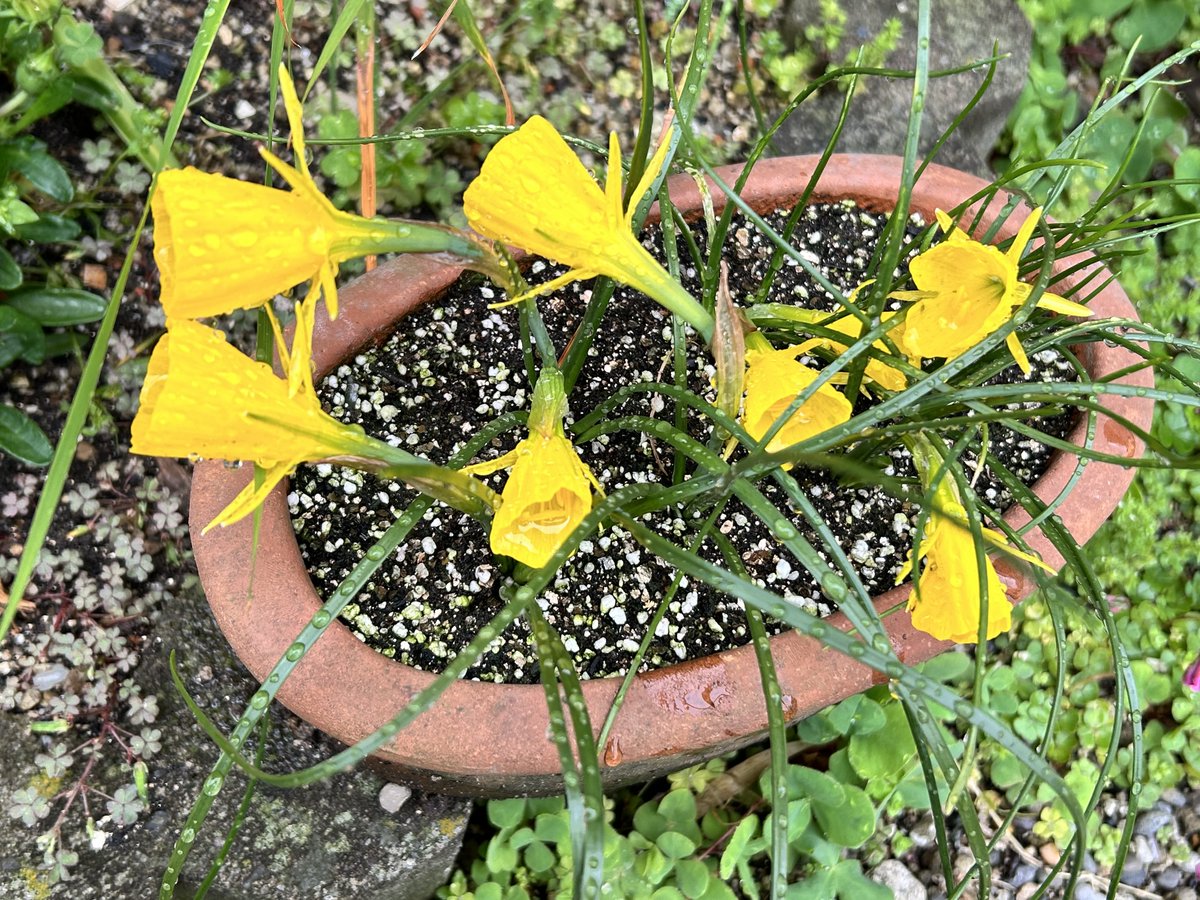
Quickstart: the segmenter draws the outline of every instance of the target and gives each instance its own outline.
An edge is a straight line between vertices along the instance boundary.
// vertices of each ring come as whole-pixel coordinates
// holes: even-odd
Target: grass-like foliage
[[[1197,344],[1137,322],[1085,315],[1112,273],[1080,262],[1086,253],[1118,270],[1143,242],[1196,222],[1195,209],[1142,209],[1145,183],[1128,184],[1136,142],[1103,169],[1086,151],[1125,100],[1191,51],[1179,54],[1118,85],[1048,156],[1016,159],[1006,175],[911,236],[906,232],[913,190],[933,159],[917,152],[929,80],[950,73],[929,71],[930,1],[919,3],[916,66],[908,72],[855,62],[831,68],[804,86],[774,123],[760,118],[759,139],[734,184],[723,182],[694,131],[702,85],[734,4],[683,6],[656,61],[642,5],[636,3],[642,98],[641,125],[627,160],[610,141],[604,185],[597,184],[547,120],[535,117],[519,128],[478,122],[359,141],[344,121],[319,131],[340,141],[319,166],[336,181],[349,153],[362,152],[362,186],[369,190],[370,146],[459,135],[502,135],[464,198],[465,216],[486,241],[447,228],[360,218],[338,211],[316,191],[305,161],[300,104],[285,70],[278,84],[298,153],[293,166],[263,154],[290,192],[222,183],[231,206],[289,209],[328,240],[279,250],[264,274],[245,253],[244,284],[262,285],[268,277],[307,283],[290,343],[264,306],[260,355],[277,348],[288,378],[256,369],[257,393],[229,391],[229,414],[253,425],[233,449],[215,439],[194,447],[186,415],[166,413],[168,390],[221,390],[194,365],[184,385],[170,381],[186,336],[178,329],[154,352],[134,447],[155,427],[153,451],[247,459],[261,466],[263,490],[302,460],[327,457],[402,480],[422,494],[370,549],[283,655],[228,736],[175,684],[221,751],[166,865],[160,897],[171,898],[207,814],[236,766],[254,783],[296,788],[363,760],[421,714],[519,616],[529,620],[562,771],[565,800],[493,803],[488,814],[497,830],[472,878],[482,896],[523,897],[540,884],[581,897],[638,895],[669,884],[690,897],[729,897],[734,877],[748,896],[870,897],[879,892],[842,853],[871,839],[878,806],[930,809],[949,895],[991,891],[990,854],[1020,809],[1049,802],[1043,829],[1065,849],[1045,885],[1062,872],[1070,896],[1096,828],[1092,811],[1111,780],[1130,787],[1130,810],[1122,833],[1109,836],[1106,857],[1120,869],[1147,776],[1142,707],[1162,686],[1130,657],[1130,633],[1115,622],[1101,578],[1055,512],[1090,463],[1119,463],[1158,472],[1197,468],[1195,432],[1130,429],[1151,451],[1139,461],[1070,444],[1033,426],[1029,407],[1078,410],[1093,437],[1110,397],[1154,398],[1191,424],[1199,405]],[[589,718],[574,660],[535,602],[580,543],[614,523],[679,574],[743,602],[767,704],[770,748],[751,768],[726,772],[705,790],[678,789],[633,810],[606,807],[600,753],[636,664],[603,723]],[[318,297],[333,315],[337,266],[348,258],[394,251],[455,253],[504,287],[520,321],[533,408],[486,423],[448,460],[422,460],[330,424],[313,406],[309,340]],[[314,767],[298,772],[270,772],[249,751],[281,684],[437,500],[483,521],[510,577],[503,608],[422,692],[372,735]],[[843,90],[846,103],[799,209],[834,152],[858,83],[880,76],[911,79],[913,91],[895,207],[861,286],[832,285],[790,241],[798,214],[779,232],[738,195],[778,128],[816,90]],[[793,475],[807,465],[846,483],[871,483],[921,506],[912,558],[914,624],[935,636],[976,645],[973,661],[910,667],[893,650],[880,611],[832,529]],[[619,280],[674,313],[675,365],[670,381],[630,385],[569,424],[564,411]],[[790,730],[764,619],[778,621],[879,672],[886,685]],[[1003,703],[986,642],[1009,629],[1010,608],[988,553],[1029,568],[1043,589],[1038,631],[1040,718]],[[853,627],[839,631],[755,581],[715,522],[732,500],[766,525],[795,566],[809,573]],[[1062,495],[1045,502],[995,460],[990,468],[1033,522],[1015,530],[973,488],[995,424],[1077,458],[1076,472]],[[1078,736],[1109,749],[1098,765],[1065,773],[1061,712],[1082,688],[1066,681],[1067,618],[1087,620],[1113,679],[1110,718]],[[6,627],[49,527],[130,268],[131,249],[68,417],[12,592]],[[674,454],[672,477],[604,492],[573,448],[603,434],[652,434]],[[544,287],[527,288],[502,246],[511,243],[570,267],[551,287],[589,278],[590,300],[569,346],[555,346],[538,312]],[[178,281],[207,273],[169,202],[170,175],[152,185],[159,235],[166,304],[186,319],[210,314],[185,304]],[[721,256],[739,211],[777,248],[766,279],[747,296],[732,296],[722,280]],[[664,179],[676,169],[702,173],[724,204],[703,219],[705,253],[672,209]],[[837,313],[815,315],[771,299],[772,280],[788,265],[805,269],[835,297]],[[206,10],[162,145],[169,149],[228,4],[214,0]],[[1044,350],[1057,351],[1077,369],[1076,381],[1006,384],[994,376]],[[343,5],[317,69],[331,62],[341,38],[356,29],[361,73],[375,20],[361,2]],[[665,235],[686,235],[661,267],[636,239],[653,200],[659,201]],[[967,786],[982,761],[1006,797],[1003,822],[984,821]],[[1079,359],[1101,343],[1121,345],[1132,355],[1128,370],[1093,379]],[[699,526],[679,540],[646,526],[646,516],[686,506]],[[1035,524],[1064,563],[1059,582],[1041,572],[1025,538]],[[965,874],[951,867],[947,817],[954,811],[976,862]],[[621,412],[621,402],[635,393],[657,393],[675,415],[654,419]],[[724,801],[759,778],[769,809],[740,814]],[[715,397],[688,386],[688,360],[715,362]],[[1086,207],[1056,215],[1080,173],[1097,187]],[[825,772],[789,761],[802,748],[836,743]],[[900,446],[913,458],[916,476],[894,477],[876,461]],[[486,43],[461,0],[455,20],[494,72]],[[984,83],[953,127],[981,100],[998,62],[993,57],[962,65],[987,71]],[[515,449],[500,462],[471,463],[497,437]],[[281,62],[291,3],[284,3],[271,57]],[[221,522],[249,514],[263,491],[252,488]],[[1147,368],[1165,376],[1157,389],[1120,381]],[[478,479],[503,465],[512,472],[499,495]],[[229,308],[262,306],[270,296],[241,297],[241,287],[228,294]],[[973,214],[993,201],[1003,210],[986,231]],[[656,142],[653,111],[664,100],[672,114]],[[695,296],[677,278],[684,264],[701,274]],[[649,74],[658,64],[667,88],[659,95]],[[254,814],[249,791],[237,823]],[[686,33],[689,51],[676,59],[675,44]]]

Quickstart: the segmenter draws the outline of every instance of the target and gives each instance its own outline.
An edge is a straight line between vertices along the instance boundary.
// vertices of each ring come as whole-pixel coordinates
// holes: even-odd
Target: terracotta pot
[[[498,796],[556,792],[560,786],[558,757],[548,737],[543,688],[459,681],[376,757],[390,777],[443,793]],[[207,461],[195,469],[190,513],[197,566],[216,619],[240,658],[259,679],[264,677],[321,604],[309,580],[290,524],[284,484],[273,492],[263,507],[261,542],[249,602],[251,519],[200,536],[200,531],[248,481],[249,471]],[[765,733],[766,709],[753,651],[745,647],[638,676],[627,697],[603,754],[605,782],[612,786],[649,779],[748,744]],[[433,677],[375,653],[336,621],[279,691],[279,699],[299,716],[341,741],[352,744],[385,722]],[[317,370],[322,375],[369,342],[382,340],[399,317],[444,291],[458,276],[459,270],[410,256],[383,265],[341,290],[342,315],[333,323],[319,315],[315,340]],[[874,671],[791,631],[773,638],[772,645],[789,721],[805,717],[880,680]],[[887,156],[845,155],[832,158],[811,201],[851,199],[871,210],[888,210],[896,196],[901,160]],[[1091,461],[1057,513],[1079,543],[1084,543],[1111,513],[1131,482],[1133,470]],[[742,195],[758,211],[791,207],[803,191],[817,157],[768,159],[757,166]],[[977,177],[930,165],[913,192],[912,207],[931,222],[935,208],[950,209],[985,186]],[[924,661],[952,646],[914,630],[906,613],[884,620],[898,655],[909,665]],[[1133,458],[1141,453],[1141,442],[1113,418],[1099,418],[1093,446],[1097,452]],[[1094,342],[1081,349],[1082,359],[1095,379],[1136,362],[1128,351]],[[1075,472],[1074,457],[1059,454],[1034,489],[1045,502],[1057,497]],[[1144,429],[1149,427],[1153,405],[1146,399],[1101,396],[1107,409]],[[1134,317],[1130,301],[1114,281],[1090,303],[1097,316]],[[601,723],[620,679],[606,678],[584,683],[593,723]],[[996,565],[1011,600],[1020,601],[1034,588],[1032,579],[1001,560]],[[686,176],[671,182],[672,199],[684,210],[700,208],[696,185]],[[1062,559],[1041,534],[1030,534],[1029,543],[1050,565],[1061,566]],[[903,585],[876,599],[878,609],[893,607],[911,590]],[[1124,383],[1152,386],[1150,372],[1122,377]],[[1005,517],[1015,526],[1029,519],[1016,509]],[[1021,216],[1012,216],[1000,236],[1011,236]],[[1000,209],[997,201],[982,219],[985,228]],[[731,185],[738,170],[727,167],[720,175]],[[713,188],[712,197],[720,209],[725,197]],[[1071,439],[1083,443],[1082,423]],[[830,624],[848,627],[840,613]]]

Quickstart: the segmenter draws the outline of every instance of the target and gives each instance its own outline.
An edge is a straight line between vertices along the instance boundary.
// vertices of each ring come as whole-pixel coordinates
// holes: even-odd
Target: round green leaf
[[[862,845],[874,833],[876,822],[876,812],[873,804],[865,792],[858,788],[848,785],[843,785],[844,799],[840,805],[832,806],[813,802],[813,811],[826,840],[843,847],[854,848]]]
[[[898,703],[890,703],[883,709],[886,725],[869,735],[853,735],[849,741],[848,757],[853,767],[860,777],[867,781],[897,772],[915,755],[915,744],[902,706]]]
[[[663,797],[658,806],[658,813],[670,822],[676,824],[693,822],[697,819],[695,798],[691,791],[684,789],[678,789],[670,792]]]
[[[1187,10],[1182,0],[1149,0],[1149,2],[1136,4],[1130,12],[1112,27],[1113,38],[1126,48],[1131,48],[1137,38],[1141,38],[1137,48],[1139,53],[1155,52],[1166,47],[1176,39],[1187,18]]]
[[[499,828],[513,828],[523,820],[525,809],[525,798],[513,798],[489,801],[487,808],[488,818],[493,825]]]
[[[535,821],[535,833],[538,839],[548,843],[559,844],[570,841],[570,834],[567,822],[563,816],[554,814],[543,813],[538,815]]]
[[[690,839],[684,835],[674,831],[666,831],[657,838],[656,844],[665,856],[672,859],[682,859],[690,856],[695,852],[696,844]]]
[[[837,806],[843,799],[843,786],[825,773],[803,766],[789,766],[787,776],[793,797],[808,797],[815,803],[820,803],[830,806]]]
[[[683,859],[676,864],[676,883],[685,896],[694,900],[703,896],[708,889],[711,878],[708,866],[702,861],[695,859]]]
[[[536,838],[534,831],[528,827],[521,827],[514,831],[509,837],[509,843],[515,848],[520,849],[534,842]]]
[[[8,298],[8,304],[46,326],[65,326],[91,323],[101,319],[108,304],[103,298],[83,290],[37,286],[31,286],[14,291]]]
[[[31,465],[40,466],[48,465],[53,453],[53,449],[46,435],[36,423],[23,413],[12,407],[0,405],[0,450]]]
[[[1174,164],[1174,178],[1179,179],[1200,179],[1200,147],[1187,147],[1177,157]],[[1200,204],[1200,184],[1175,185],[1175,189],[1183,199],[1193,204]]]
[[[537,873],[545,872],[553,868],[557,861],[556,856],[542,841],[534,841],[525,848],[524,855],[525,864],[532,872]]]
[[[518,859],[518,852],[507,841],[498,836],[489,841],[485,861],[488,871],[494,873],[511,872],[516,866]]]

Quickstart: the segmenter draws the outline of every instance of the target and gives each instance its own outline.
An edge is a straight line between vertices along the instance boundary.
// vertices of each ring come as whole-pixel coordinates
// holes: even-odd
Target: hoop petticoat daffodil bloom
[[[552,125],[543,117],[533,116],[514,132],[501,139],[485,158],[481,172],[464,193],[464,209],[470,226],[486,237],[511,244],[571,267],[567,273],[509,300],[515,302],[560,288],[569,282],[604,275],[640,290],[692,325],[707,340],[711,340],[713,318],[651,255],[632,232],[632,215],[643,195],[650,189],[664,162],[669,143],[662,143],[632,194],[628,212],[623,208],[621,155],[616,133],[610,135],[607,177],[603,191]]]
[[[266,471],[260,487],[249,484],[204,530],[236,521],[255,509],[273,488],[301,462],[323,460],[363,463],[376,470],[398,461],[396,450],[325,414],[314,395],[304,391],[289,396],[288,384],[263,363],[255,362],[227,343],[221,332],[189,320],[173,321],[152,354],[132,429],[132,453],[171,457],[196,456],[233,461],[253,461]]]
[[[280,67],[280,86],[291,129],[296,166],[292,167],[261,147],[260,154],[291,190],[283,190],[188,168],[161,172],[151,202],[154,219],[155,259],[160,271],[162,304],[168,319],[198,319],[267,304],[275,295],[308,281],[305,309],[297,313],[299,338],[289,354],[276,327],[278,350],[288,372],[290,390],[311,389],[310,349],[315,303],[323,293],[330,318],[337,318],[336,277],[340,263],[363,255],[391,252],[450,252],[471,260],[468,264],[501,278],[506,265],[485,241],[443,226],[377,218],[369,219],[339,211],[318,189],[307,169],[300,102],[285,68]]]
[[[492,523],[489,544],[494,553],[509,556],[533,568],[543,567],[592,509],[592,486],[600,493],[601,486],[565,435],[562,422],[567,408],[561,373],[544,368],[535,386],[529,420],[529,435],[511,451],[496,459],[466,467],[463,471],[476,475],[487,475],[502,469],[511,469]]]
[[[959,500],[954,480],[946,473],[934,491],[932,508],[917,550],[911,554],[896,576],[898,585],[913,572],[913,589],[908,602],[914,627],[938,639],[966,643],[978,642],[982,597],[988,598],[986,638],[990,639],[1010,628],[1012,606],[990,559],[983,555],[984,579],[981,586],[978,565],[978,552],[986,553],[986,547],[977,550],[965,509]],[[989,545],[1052,572],[1051,568],[1036,557],[1011,547],[1002,533],[981,527],[982,538]],[[920,449],[909,445],[924,481],[929,478],[933,463],[922,458]],[[914,561],[921,558],[926,559],[920,573],[914,573]]]
[[[752,346],[747,348],[746,357],[748,366],[745,378],[745,396],[741,422],[744,428],[756,440],[761,440],[794,400],[819,377],[819,373],[798,362],[795,358],[802,351],[798,345],[776,350]],[[824,384],[795,411],[764,448],[770,453],[805,440],[847,421],[853,412],[850,402],[830,384]],[[784,463],[783,469],[791,469],[791,463]]]
[[[813,338],[798,345],[797,352],[803,353],[817,347],[824,347],[836,353],[841,353],[861,336],[863,323],[853,314],[847,314],[823,325],[829,330],[845,335],[849,340],[845,343],[829,338]],[[903,372],[881,360],[869,358],[864,369],[864,376],[889,391],[902,391],[907,385],[907,379]],[[873,278],[860,284],[847,296],[847,303],[855,304],[861,290],[873,283]],[[872,348],[885,355],[890,352],[883,340],[872,343]],[[890,331],[892,339],[898,343],[904,327],[900,325]],[[884,310],[880,320],[885,322],[896,313]]]
[[[906,316],[903,332],[897,343],[918,365],[921,358],[955,358],[1004,325],[1029,296],[1032,286],[1019,280],[1019,262],[1042,212],[1039,206],[1022,223],[1007,252],[971,239],[941,210],[935,211],[940,226],[947,234],[946,240],[914,258],[908,266],[917,291],[892,293],[893,298],[916,301]],[[1091,316],[1088,307],[1046,292],[1037,300],[1037,306],[1064,315]],[[1031,366],[1015,331],[1007,338],[1007,346],[1022,370],[1028,374]]]

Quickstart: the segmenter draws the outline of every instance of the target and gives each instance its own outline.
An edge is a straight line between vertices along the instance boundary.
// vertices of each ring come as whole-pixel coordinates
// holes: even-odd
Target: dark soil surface
[[[498,299],[493,288],[467,276],[441,298],[410,317],[391,339],[328,376],[320,392],[332,414],[425,457],[443,463],[475,430],[503,412],[527,409],[529,391],[514,308],[488,309]],[[587,677],[624,673],[662,603],[666,605],[643,665],[650,668],[739,646],[749,640],[742,601],[683,577],[673,591],[674,569],[641,547],[626,530],[612,524],[584,541],[539,601]],[[484,529],[469,517],[439,504],[430,511],[343,616],[360,637],[383,653],[420,668],[439,671],[503,605],[511,567],[492,556]],[[300,544],[320,594],[329,594],[416,494],[360,473],[320,464],[295,475],[289,497]],[[915,504],[871,484],[843,489],[828,472],[798,468],[792,473],[833,532],[872,596],[891,588],[910,551],[918,513]],[[578,419],[627,384],[671,380],[672,338],[670,315],[637,291],[618,289],[570,403]],[[767,525],[734,499],[715,521],[752,580],[816,616],[836,609],[811,574],[773,537]],[[847,293],[859,284],[885,217],[844,206],[812,207],[794,237],[798,248]],[[584,443],[579,450],[607,492],[637,482],[671,483],[674,451],[651,433],[625,429]],[[536,682],[538,669],[526,622],[511,627],[468,673],[468,678]],[[772,248],[751,225],[735,220],[729,256],[731,290],[738,298],[749,298],[764,280]],[[993,427],[987,452],[1030,483],[1043,472],[1051,454],[1042,444]],[[834,312],[837,303],[802,268],[792,265],[774,279],[768,299]],[[586,303],[585,285],[575,285],[541,301],[548,331],[557,348],[567,345]],[[710,510],[672,508],[648,517],[645,523],[685,548]],[[673,402],[652,393],[634,395],[611,413],[674,421]],[[702,343],[690,341],[689,389],[712,400],[714,371]],[[760,487],[776,509],[819,549],[822,539],[769,478]],[[906,449],[898,443],[870,460],[891,477],[916,478]],[[1071,378],[1070,367],[1054,353],[1041,354],[1030,380]],[[1002,511],[1012,499],[986,469],[976,488],[989,506]],[[1061,438],[1070,427],[1071,413],[1034,419],[1032,425]],[[711,438],[711,426],[697,415],[689,416],[689,431],[701,442]],[[531,273],[535,282],[558,275],[563,269],[536,262]],[[726,564],[720,547],[708,538],[700,553],[717,564]],[[518,440],[516,435],[499,440],[487,456],[499,456]],[[652,232],[646,240],[661,257],[660,238]],[[998,381],[1022,378],[1014,364]],[[691,267],[689,288],[699,290],[696,268]],[[498,472],[490,482],[499,491],[506,476]],[[777,213],[770,224],[780,230],[786,216]],[[818,368],[823,361],[816,355],[801,359]]]

